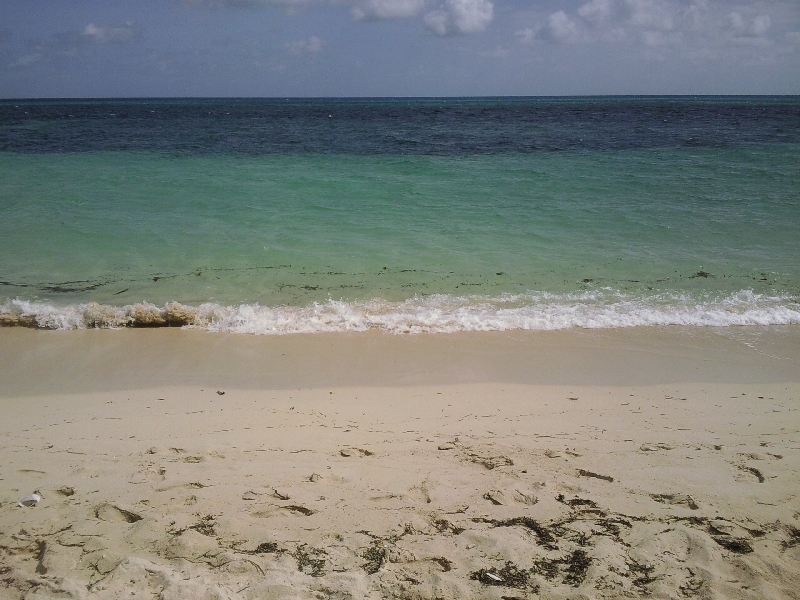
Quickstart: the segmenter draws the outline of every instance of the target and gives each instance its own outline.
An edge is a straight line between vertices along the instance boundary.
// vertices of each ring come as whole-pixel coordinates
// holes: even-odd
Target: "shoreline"
[[[275,336],[217,333],[188,329],[146,329],[47,331],[0,327],[0,395],[7,396],[133,389],[163,385],[220,385],[245,389],[278,389],[298,387],[377,386],[502,382],[526,384],[637,385],[678,382],[797,382],[800,376],[800,326],[770,326],[714,327],[666,326],[592,330],[480,332],[421,334],[391,334],[380,332],[295,334]]]
[[[800,516],[797,475],[800,470],[800,327],[758,328],[644,328],[636,330],[389,335],[380,333],[249,336],[186,330],[58,331],[0,330],[0,540],[1,598],[218,598],[428,600],[551,598],[799,598]],[[43,498],[36,508],[19,508],[16,501],[37,490]]]

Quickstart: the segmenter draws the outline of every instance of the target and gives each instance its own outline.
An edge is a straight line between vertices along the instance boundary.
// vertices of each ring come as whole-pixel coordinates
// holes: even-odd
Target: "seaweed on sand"
[[[553,580],[563,573],[562,583],[576,587],[581,585],[585,579],[592,561],[592,559],[586,551],[578,549],[561,558],[555,559],[543,558],[535,561],[532,572],[543,576],[549,580]]]
[[[296,550],[294,554],[298,566],[298,570],[314,577],[320,577],[325,574],[324,569],[326,562],[326,554],[325,550],[307,546],[306,544],[301,544]]]
[[[472,573],[470,579],[479,581],[483,584],[489,586],[494,586],[509,587],[519,589],[526,589],[529,585],[529,572],[525,570],[520,569],[512,561],[507,561],[504,567],[500,569],[481,569]]]
[[[510,519],[500,520],[481,518],[471,519],[475,522],[481,522],[488,523],[496,527],[501,527],[522,526],[532,531],[536,535],[538,544],[550,550],[557,550],[558,548],[556,539],[548,529],[530,517],[516,517]]]

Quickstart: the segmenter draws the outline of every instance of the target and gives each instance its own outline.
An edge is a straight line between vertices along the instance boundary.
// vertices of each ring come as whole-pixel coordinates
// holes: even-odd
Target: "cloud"
[[[37,63],[78,56],[80,50],[93,46],[101,46],[115,44],[129,44],[139,41],[142,36],[142,28],[132,23],[122,25],[100,26],[90,22],[82,31],[72,30],[57,33],[47,39],[29,42],[29,52],[10,62],[7,66],[13,69],[28,67]]]
[[[315,36],[311,36],[306,40],[297,40],[284,44],[284,49],[291,54],[295,55],[308,54],[312,54],[320,52],[324,47],[326,43],[325,40]]]
[[[184,0],[183,4],[186,8],[195,9],[229,8],[238,9],[256,8],[268,5],[303,5],[315,3],[312,0]]]
[[[579,41],[581,37],[581,33],[576,22],[569,17],[562,9],[550,15],[547,20],[547,26],[545,31],[550,39],[557,42],[566,43],[573,43]]]
[[[538,22],[514,32],[519,42],[529,44],[539,40],[560,44],[593,43],[638,43],[651,47],[692,43],[708,46],[763,44],[773,30],[774,17],[764,11],[764,4],[756,0],[738,0],[735,10],[731,10],[731,4],[723,0],[691,0],[688,5],[680,0],[589,0],[576,9],[574,13],[560,10],[540,18]],[[773,9],[782,5],[772,4]]]
[[[40,52],[36,52],[29,54],[25,55],[12,62],[7,67],[11,69],[23,68],[29,66],[38,62],[42,60],[45,56]]]
[[[124,26],[108,26],[102,27],[90,22],[80,34],[80,39],[90,43],[101,44],[125,44],[135,42],[141,35],[141,30],[132,24],[128,24]]]
[[[585,4],[578,9],[577,13],[581,18],[590,23],[600,23],[608,21],[612,16],[615,11],[615,5],[614,0],[592,0]]]
[[[415,17],[424,7],[427,0],[368,0],[358,4],[351,9],[351,13],[354,19],[359,21],[364,20],[376,20],[402,18]]]
[[[427,29],[436,35],[443,36],[461,34],[471,34],[483,31],[494,18],[494,7],[492,2],[488,0],[447,0],[442,7],[425,15],[423,22]]]

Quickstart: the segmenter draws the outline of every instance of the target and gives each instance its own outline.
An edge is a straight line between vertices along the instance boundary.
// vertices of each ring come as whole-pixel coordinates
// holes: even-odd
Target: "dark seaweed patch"
[[[763,483],[766,479],[760,470],[754,467],[745,466],[741,466],[740,469],[747,471],[751,473],[757,477],[759,483]]]
[[[588,499],[584,499],[577,497],[567,500],[563,494],[559,494],[556,498],[557,501],[568,506],[572,508],[579,506],[588,506],[591,508],[596,508],[599,506],[593,501]]]
[[[248,551],[243,551],[239,550],[238,552],[245,554],[255,555],[262,554],[272,554],[286,552],[279,547],[277,543],[271,542],[263,542],[257,546],[254,550]]]
[[[446,519],[438,519],[433,522],[435,528],[441,533],[451,533],[454,535],[458,535],[464,532],[465,528],[455,526]]]
[[[633,585],[641,588],[656,581],[660,577],[654,577],[653,574],[655,570],[654,566],[650,564],[644,564],[633,561],[629,561],[627,565],[630,572],[634,577],[632,580]]]
[[[215,536],[215,532],[214,528],[216,524],[214,516],[210,515],[206,515],[201,518],[199,522],[198,522],[188,528],[194,530],[203,535],[211,537]]]
[[[381,544],[381,539],[376,539],[371,545],[361,556],[367,561],[361,566],[367,574],[372,574],[377,573],[386,561],[387,551]]]
[[[529,579],[529,574],[527,571],[520,569],[509,560],[502,569],[481,569],[470,574],[470,580],[476,580],[487,586],[497,586],[524,589],[528,587]]]
[[[580,476],[594,478],[610,482],[614,481],[614,477],[599,474],[580,468],[578,472]]]
[[[783,540],[781,543],[783,550],[796,546],[800,544],[800,529],[790,525],[786,526],[786,531],[789,537],[789,540]]]
[[[711,535],[712,539],[717,543],[728,550],[740,554],[744,554],[753,552],[753,549],[751,545],[746,539],[736,538],[726,535]]]
[[[586,551],[578,549],[561,558],[553,559],[543,558],[534,562],[532,572],[541,575],[549,580],[553,580],[563,573],[563,583],[577,587],[581,585],[585,579],[592,560]]]
[[[503,527],[522,526],[532,531],[536,535],[538,544],[550,550],[558,550],[557,540],[547,528],[530,517],[518,517],[504,520],[499,520],[480,518],[473,519],[473,522],[481,522],[488,523],[496,527]]]
[[[326,562],[326,550],[310,547],[304,544],[297,548],[293,555],[297,562],[298,570],[313,577],[320,577],[325,574],[324,569]]]

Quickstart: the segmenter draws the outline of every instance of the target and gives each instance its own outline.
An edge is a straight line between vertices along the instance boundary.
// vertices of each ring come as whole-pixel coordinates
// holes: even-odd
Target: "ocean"
[[[176,326],[255,334],[378,330],[400,333],[682,325],[697,326],[800,324],[800,97],[581,97],[567,98],[0,100],[0,324],[56,329]]]

